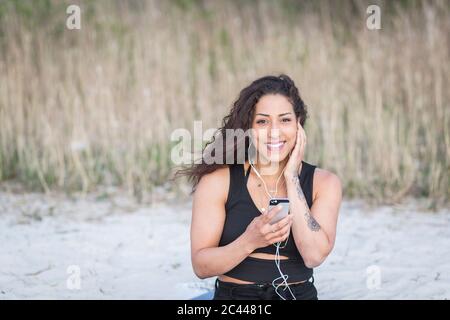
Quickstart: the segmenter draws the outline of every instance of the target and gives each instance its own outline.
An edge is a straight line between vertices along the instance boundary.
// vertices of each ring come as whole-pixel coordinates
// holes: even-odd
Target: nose
[[[280,130],[279,128],[276,124],[271,126],[269,133],[269,137],[271,140],[275,140],[279,138],[280,136]]]

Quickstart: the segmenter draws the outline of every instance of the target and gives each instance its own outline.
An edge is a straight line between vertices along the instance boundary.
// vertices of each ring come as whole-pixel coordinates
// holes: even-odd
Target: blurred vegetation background
[[[170,159],[171,147],[170,136],[175,128],[193,129],[194,120],[203,120],[203,129],[218,127],[241,89],[255,79],[263,75],[285,73],[294,79],[308,108],[309,116],[306,126],[308,145],[305,160],[337,173],[343,180],[346,197],[360,197],[385,202],[396,202],[407,196],[429,198],[434,205],[448,204],[449,195],[450,123],[449,99],[450,1],[304,1],[282,0],[213,1],[187,0],[155,1],[84,0],[74,1],[42,0],[1,0],[0,5],[0,181],[19,181],[32,190],[48,191],[53,190],[90,192],[100,185],[115,185],[123,187],[139,198],[161,184],[177,190],[185,181],[170,183],[170,178],[176,169]],[[81,30],[66,29],[66,7],[75,3],[81,7]],[[367,30],[367,6],[375,3],[381,7],[381,30]]]

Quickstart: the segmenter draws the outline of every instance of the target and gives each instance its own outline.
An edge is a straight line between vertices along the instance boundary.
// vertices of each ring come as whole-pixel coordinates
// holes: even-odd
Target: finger
[[[292,225],[288,224],[287,225],[283,227],[283,228],[276,232],[275,233],[276,235],[280,237],[284,236],[289,233],[291,226]]]
[[[269,224],[266,224],[262,227],[261,232],[265,237],[267,239],[271,239],[273,236],[275,230],[276,230],[273,226]]]
[[[290,157],[296,157],[298,153],[300,148],[299,147],[299,143],[300,139],[298,133],[298,129],[297,131],[296,138],[294,146],[291,150]]]
[[[288,238],[289,234],[288,232],[287,234],[285,234],[279,237],[275,237],[275,238],[269,240],[269,241],[271,244],[284,241]]]
[[[302,133],[303,129],[301,125],[299,123],[298,125],[297,135],[296,144],[296,148],[298,148],[298,150],[299,150],[302,144]]]
[[[303,139],[303,141],[306,142],[306,139],[307,137],[305,129],[302,127],[301,128]]]
[[[269,221],[282,209],[282,207],[279,203],[278,205],[270,209],[263,217],[264,224],[265,223]]]
[[[306,131],[305,133],[303,126],[302,129],[302,146],[305,146],[306,144]]]
[[[300,140],[301,146],[304,146],[305,136],[305,132],[302,126],[300,126],[299,134],[300,136]]]
[[[269,238],[274,236],[273,235],[284,227],[289,224],[289,216],[282,219],[278,222],[274,224],[271,224],[270,221],[266,222],[262,227],[261,229],[261,233],[269,237]],[[287,223],[280,224],[278,223],[282,221],[287,221]]]
[[[280,220],[280,221],[273,225],[274,226],[276,230],[282,229],[285,226],[290,223],[291,219],[291,217],[292,216],[288,215],[287,216]]]
[[[271,241],[275,238],[286,237],[287,234],[289,233],[291,225],[289,224],[278,230],[276,232],[272,232],[268,237],[269,241]]]

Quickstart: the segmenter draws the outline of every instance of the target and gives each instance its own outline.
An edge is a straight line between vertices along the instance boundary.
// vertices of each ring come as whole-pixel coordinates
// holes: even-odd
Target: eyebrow
[[[283,113],[278,115],[278,116],[282,116],[290,114],[292,114],[292,112],[286,112],[288,113]],[[270,117],[270,115],[266,114],[258,113],[255,115],[260,115],[268,117]]]

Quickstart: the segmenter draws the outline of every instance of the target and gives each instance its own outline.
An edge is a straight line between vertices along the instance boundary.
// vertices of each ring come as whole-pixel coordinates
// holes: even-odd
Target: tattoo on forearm
[[[305,213],[305,218],[307,222],[307,224],[310,230],[315,231],[319,231],[321,228],[318,222],[313,218],[308,209]],[[294,176],[292,181],[293,181],[296,187],[298,198],[304,202],[306,208],[308,208],[308,204],[307,203],[303,192],[300,183],[299,178],[298,176]]]
[[[294,176],[292,179],[292,180],[296,187],[298,197],[302,200],[305,200],[305,198],[304,194],[300,185],[299,177],[298,176]]]
[[[313,231],[319,231],[321,227],[320,226],[316,220],[307,212],[305,212],[305,218],[307,222],[309,228]]]

